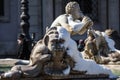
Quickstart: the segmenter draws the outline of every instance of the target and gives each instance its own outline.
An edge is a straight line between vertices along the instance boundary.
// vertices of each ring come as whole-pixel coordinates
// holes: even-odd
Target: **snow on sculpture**
[[[67,54],[71,56],[75,62],[75,66],[74,66],[73,70],[82,71],[87,71],[86,75],[87,74],[109,74],[110,76],[110,78],[117,77],[111,72],[112,71],[104,66],[98,64],[94,61],[89,59],[84,59],[80,57],[78,53],[73,53],[75,52],[74,49],[71,48],[75,46],[72,46],[71,42],[73,42],[75,41],[71,39],[69,35],[68,37],[68,32],[65,30],[63,29],[65,28],[59,27],[59,30],[62,30],[57,32],[61,32],[58,34],[65,36],[67,36],[68,41],[67,39],[66,43],[68,44],[67,49],[68,47]],[[64,32],[61,31],[64,30]],[[71,46],[71,47],[69,46],[70,44]]]
[[[120,61],[120,50],[116,49],[115,46],[115,41],[108,36],[105,32],[101,32],[97,30],[89,29],[88,32],[88,36],[85,41],[85,48],[82,54],[83,54],[83,58],[86,58],[93,59],[98,63],[109,64],[111,61],[114,65],[115,63],[116,65],[117,61]]]
[[[105,32],[102,32],[102,34],[107,42],[110,49],[110,51],[115,51],[119,53],[120,53],[120,50],[116,49],[115,46],[115,41],[114,40],[109,38],[108,35],[107,36]]]
[[[66,7],[66,13],[68,14],[64,14],[60,16],[55,20],[51,26],[46,32],[43,39],[38,41],[34,48],[33,49],[30,58],[30,63],[27,65],[19,65],[13,66],[11,70],[9,72],[5,72],[5,73],[1,75],[1,78],[11,78],[30,77],[35,77],[40,76],[40,74],[48,75],[52,76],[57,75],[69,75],[71,71],[86,72],[85,74],[105,74],[109,75],[110,78],[115,78],[116,76],[112,73],[110,69],[109,69],[104,66],[98,64],[94,61],[89,59],[83,59],[81,54],[77,49],[77,45],[75,41],[69,36],[72,34],[76,34],[76,31],[78,34],[82,34],[88,30],[88,28],[92,26],[93,24],[92,20],[88,17],[83,15],[79,7],[79,4],[76,2],[70,2]],[[82,21],[79,20],[79,18],[82,18]]]
[[[60,26],[56,26],[58,27],[54,27],[50,28],[42,40],[38,41],[34,48],[33,47],[32,53],[30,57],[30,63],[27,65],[19,65],[13,66],[11,70],[9,72],[5,72],[5,73],[1,75],[1,78],[12,78],[29,77],[35,77],[40,76],[39,74],[49,75],[53,76],[58,75],[69,75],[71,71],[86,72],[86,74],[105,74],[109,75],[110,78],[114,78],[116,77],[111,71],[111,70],[105,67],[98,64],[97,65],[95,61],[89,59],[85,59],[81,58],[80,53],[77,53],[76,48],[74,50],[75,45],[75,41],[71,39],[70,34],[66,29]]]

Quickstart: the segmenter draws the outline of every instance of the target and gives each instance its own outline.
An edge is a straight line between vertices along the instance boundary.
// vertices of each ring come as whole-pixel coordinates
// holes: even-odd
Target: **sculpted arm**
[[[88,16],[84,16],[82,20],[83,26],[83,28],[77,33],[81,34],[85,33],[92,25],[93,27],[93,22]]]

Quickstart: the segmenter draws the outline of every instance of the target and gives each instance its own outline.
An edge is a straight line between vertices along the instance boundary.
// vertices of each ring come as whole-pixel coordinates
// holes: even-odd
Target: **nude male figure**
[[[87,31],[85,30],[89,30],[87,29],[93,25],[93,22],[89,17],[85,16],[84,15],[81,11],[78,3],[76,2],[70,2],[66,5],[65,10],[66,13],[59,16],[55,19],[51,26],[51,27],[60,26],[64,27],[71,35],[78,34],[82,35],[83,34]]]

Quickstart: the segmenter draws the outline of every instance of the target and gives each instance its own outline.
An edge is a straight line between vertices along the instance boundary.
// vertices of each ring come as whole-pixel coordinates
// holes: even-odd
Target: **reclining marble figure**
[[[52,27],[60,26],[65,28],[71,35],[78,34],[82,35],[83,34],[89,29],[87,28],[89,28],[93,25],[93,21],[87,16],[84,15],[80,9],[79,4],[77,2],[73,1],[74,2],[70,2],[66,5],[65,10],[66,13],[59,16],[54,20],[51,26]]]
[[[84,16],[80,9],[79,4],[77,2],[73,1],[74,2],[69,2],[66,6],[65,8],[66,12],[66,14],[63,14],[57,17],[53,22],[51,26],[52,27],[56,27],[60,26],[66,29],[70,34],[70,35],[79,34],[81,35],[85,33],[88,28],[89,28],[93,25],[93,21],[87,16]],[[77,55],[82,57],[82,56],[78,50],[77,48],[77,44],[72,40],[71,39],[72,46],[70,45],[67,46],[69,47],[71,52],[69,53],[73,53]]]

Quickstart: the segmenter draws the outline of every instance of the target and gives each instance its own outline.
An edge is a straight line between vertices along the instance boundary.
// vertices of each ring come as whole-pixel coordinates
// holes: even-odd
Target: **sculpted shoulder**
[[[63,15],[58,16],[53,22],[51,26],[51,27],[60,26],[61,26],[61,23],[67,23],[67,15],[65,14],[61,14]]]

